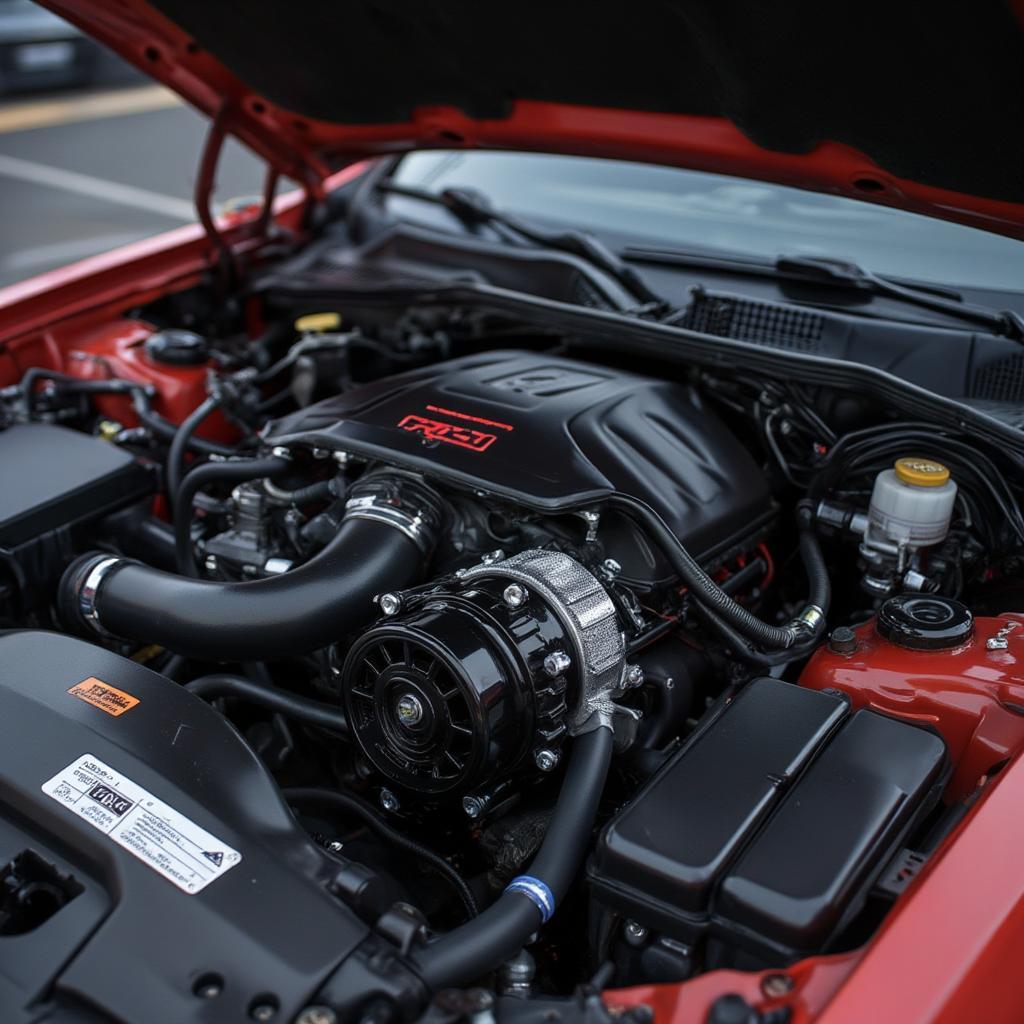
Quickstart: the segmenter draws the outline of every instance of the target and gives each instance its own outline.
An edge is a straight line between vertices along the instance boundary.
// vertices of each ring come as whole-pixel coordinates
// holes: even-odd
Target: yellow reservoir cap
[[[894,467],[897,478],[904,484],[921,487],[940,487],[950,479],[950,472],[947,467],[933,460],[914,457],[903,457],[896,460]]]
[[[343,321],[341,315],[336,312],[322,312],[309,314],[299,317],[294,323],[295,330],[301,333],[320,333],[338,329]]]

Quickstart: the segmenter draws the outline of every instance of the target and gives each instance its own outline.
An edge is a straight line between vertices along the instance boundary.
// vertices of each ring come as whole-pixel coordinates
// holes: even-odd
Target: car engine
[[[141,309],[62,341],[58,356],[28,347],[0,395],[0,862],[0,940],[9,951],[3,981],[24,1000],[90,1005],[117,1019],[184,1020],[205,999],[215,1020],[388,1021],[469,1018],[594,1019],[593,994],[740,970],[797,978],[803,960],[862,948],[989,782],[1024,745],[1024,595],[1020,591],[1022,465],[942,425],[907,418],[852,389],[644,356],[627,361],[584,339],[463,311],[318,308],[265,294],[259,331],[224,323],[196,297]],[[21,954],[43,941],[71,965],[58,982]],[[124,956],[145,934],[147,979],[125,979]],[[645,1010],[629,1002],[617,1012],[644,1024]]]

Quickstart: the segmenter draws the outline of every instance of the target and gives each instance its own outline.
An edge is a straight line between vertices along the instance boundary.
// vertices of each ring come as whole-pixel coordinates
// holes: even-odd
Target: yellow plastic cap
[[[905,484],[922,487],[938,487],[946,483],[950,478],[950,472],[948,468],[940,463],[928,459],[912,457],[904,457],[896,460],[894,466],[895,474],[900,481]]]
[[[301,333],[319,333],[338,329],[343,321],[341,315],[335,311],[309,314],[299,317],[294,323],[295,330]]]

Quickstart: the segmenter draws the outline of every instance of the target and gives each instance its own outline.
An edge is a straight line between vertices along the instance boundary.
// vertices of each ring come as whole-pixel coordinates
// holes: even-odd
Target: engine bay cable
[[[800,548],[809,580],[809,596],[805,609],[797,619],[783,626],[772,625],[761,620],[731,597],[706,573],[654,509],[640,499],[617,492],[609,497],[608,504],[621,509],[648,529],[696,600],[712,613],[712,621],[722,620],[753,643],[770,651],[791,649],[801,641],[821,635],[830,602],[830,588],[827,571],[813,528],[812,518],[802,511],[798,516],[801,540]]]
[[[327,806],[358,818],[367,826],[394,846],[410,854],[431,867],[449,882],[462,903],[469,919],[475,918],[480,912],[473,892],[463,877],[442,857],[393,828],[380,817],[373,808],[354,795],[327,789],[310,787],[306,788],[287,788],[282,791],[287,802],[295,807],[314,805]]]
[[[303,697],[278,688],[265,685],[245,676],[228,673],[213,673],[192,680],[184,685],[184,689],[205,700],[210,701],[221,698],[233,698],[240,699],[294,719],[304,724],[330,730],[344,735],[348,733],[348,722],[344,712],[340,707]]]

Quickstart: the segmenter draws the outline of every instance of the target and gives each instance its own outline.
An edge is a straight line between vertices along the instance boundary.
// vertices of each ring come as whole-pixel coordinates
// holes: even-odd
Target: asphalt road
[[[160,87],[134,78],[121,86],[11,100],[0,104],[0,287],[195,220],[191,198],[207,121]],[[221,157],[216,201],[260,193],[264,166],[237,144],[230,143]]]

